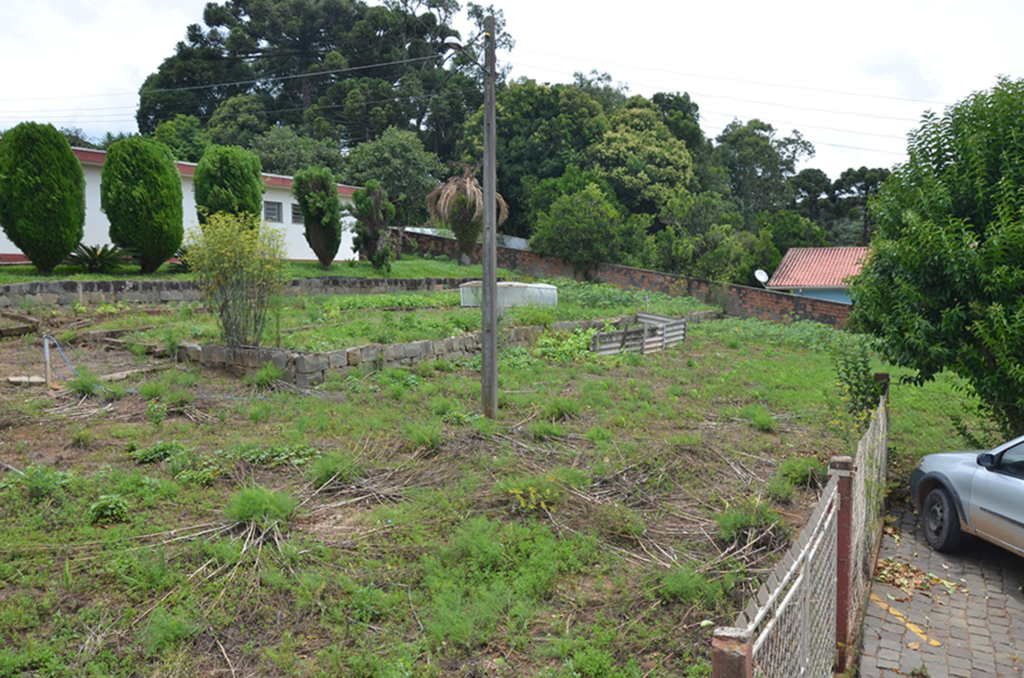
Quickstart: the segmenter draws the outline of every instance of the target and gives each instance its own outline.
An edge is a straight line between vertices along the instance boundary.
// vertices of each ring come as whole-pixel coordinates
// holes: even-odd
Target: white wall
[[[85,192],[86,214],[82,243],[88,246],[99,246],[110,244],[109,233],[109,222],[101,209],[100,184],[102,165],[82,162],[86,186]],[[315,255],[304,238],[304,225],[292,223],[292,206],[295,202],[290,193],[290,188],[267,186],[264,200],[282,203],[283,223],[271,223],[274,227],[284,228],[287,258],[297,260],[317,260]],[[192,175],[183,174],[183,223],[186,231],[197,224],[196,209]],[[343,231],[341,245],[334,261],[343,261],[358,258],[353,249],[353,234],[351,230],[352,219],[346,219],[347,228]],[[0,254],[16,254],[20,252],[0,229]],[[350,198],[342,196],[343,207],[352,205]]]

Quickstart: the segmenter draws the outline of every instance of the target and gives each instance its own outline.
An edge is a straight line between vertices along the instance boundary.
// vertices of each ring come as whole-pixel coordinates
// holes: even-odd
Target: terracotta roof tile
[[[767,284],[767,288],[845,288],[842,280],[860,272],[862,260],[868,251],[867,247],[833,247],[829,248],[789,248],[778,268]]]

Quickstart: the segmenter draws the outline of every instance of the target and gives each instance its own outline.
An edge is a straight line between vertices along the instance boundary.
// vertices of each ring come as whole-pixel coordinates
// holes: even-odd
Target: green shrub
[[[218,213],[227,213],[239,217],[244,223],[251,224],[257,223],[262,219],[264,189],[261,164],[256,155],[240,147],[211,145],[205,151],[194,172],[194,189],[199,223],[205,225],[210,217]]]
[[[90,521],[94,524],[107,524],[124,522],[128,522],[128,505],[125,499],[119,494],[112,494],[108,495],[101,495],[97,501],[90,505]]]
[[[258,486],[241,489],[230,498],[225,508],[225,515],[230,519],[236,522],[258,525],[261,529],[267,529],[289,521],[296,510],[297,502],[293,496],[285,492],[275,492]]]
[[[245,378],[246,383],[257,386],[259,388],[267,388],[271,386],[277,381],[281,379],[285,371],[277,367],[272,362],[268,361],[253,375]]]
[[[50,274],[55,266],[64,261],[83,237],[85,216],[85,183],[83,171],[66,138],[51,125],[25,122],[4,133],[0,151],[0,223],[9,240],[45,275]]]
[[[736,575],[730,571],[721,581],[711,579],[706,574],[696,571],[690,564],[685,564],[662,575],[660,593],[664,600],[679,603],[686,606],[697,607],[712,613],[727,601],[727,597],[736,582]]]
[[[428,450],[432,450],[440,446],[443,441],[443,436],[441,427],[435,424],[423,423],[416,423],[412,422],[405,425],[403,429],[409,442],[416,448],[424,448]]]
[[[317,257],[323,270],[327,270],[337,254],[341,241],[341,204],[335,180],[332,171],[325,167],[312,167],[294,173],[292,193],[297,200],[303,216],[304,234],[307,242]]]
[[[23,474],[10,474],[0,482],[0,492],[16,489],[21,489],[25,490],[30,501],[35,502],[50,498],[70,481],[72,475],[68,472],[58,471],[50,467],[41,465],[32,465],[25,469]]]
[[[776,476],[769,481],[767,488],[769,495],[775,500],[781,503],[786,504],[792,501],[795,488],[794,484],[788,479],[784,477]]]
[[[135,462],[139,464],[147,464],[165,460],[173,455],[186,452],[189,449],[182,443],[175,441],[166,442],[162,441],[158,441],[153,445],[146,448],[140,449],[136,443],[129,443],[126,447],[126,452],[132,455]]]
[[[82,368],[77,371],[76,376],[68,381],[67,385],[70,390],[75,393],[82,396],[90,396],[96,394],[101,388],[98,378],[92,371],[87,368]]]
[[[740,417],[749,421],[757,429],[764,432],[772,432],[774,429],[774,419],[765,405],[761,404],[751,404],[743,407],[740,413]]]
[[[351,455],[340,453],[333,453],[318,458],[313,461],[310,472],[312,479],[313,486],[318,489],[329,483],[346,484],[356,478],[361,470],[355,459]]]
[[[153,272],[175,253],[183,239],[182,180],[169,148],[154,140],[136,135],[117,141],[109,147],[102,171],[101,190],[101,205],[110,223],[110,240],[119,247],[129,249],[138,260],[143,274]]]
[[[202,629],[201,625],[194,622],[183,613],[173,615],[165,611],[162,607],[158,607],[150,616],[149,623],[142,635],[143,644],[150,654],[155,654],[163,650],[172,648],[192,637]]]
[[[390,271],[391,245],[387,229],[395,215],[396,208],[388,199],[387,193],[375,179],[366,182],[365,189],[355,191],[352,198],[354,203],[354,214],[357,219],[355,227],[354,247],[362,257],[371,262],[374,268]]]
[[[261,340],[271,299],[282,287],[284,244],[282,232],[262,225],[259,216],[245,215],[237,216],[223,213],[209,216],[202,228],[189,231],[189,259],[208,304],[215,309],[222,340],[229,346],[258,346]]]
[[[784,527],[783,519],[766,503],[755,499],[729,508],[715,516],[715,520],[719,527],[718,535],[721,540],[729,543],[744,539],[752,532],[772,527]]]
[[[793,457],[781,463],[775,475],[780,478],[784,478],[794,485],[809,487],[822,485],[827,478],[827,466],[815,457]]]

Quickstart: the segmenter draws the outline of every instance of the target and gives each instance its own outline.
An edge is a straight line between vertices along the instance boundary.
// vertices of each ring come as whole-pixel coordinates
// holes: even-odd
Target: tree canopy
[[[858,328],[877,336],[883,354],[893,363],[914,369],[926,380],[947,369],[961,377],[1007,437],[1024,431],[1024,230],[1024,81],[1001,79],[993,89],[974,94],[947,109],[943,115],[927,112],[920,127],[909,136],[909,161],[895,169],[870,205],[876,224],[867,261],[850,288],[854,305],[851,318]]]

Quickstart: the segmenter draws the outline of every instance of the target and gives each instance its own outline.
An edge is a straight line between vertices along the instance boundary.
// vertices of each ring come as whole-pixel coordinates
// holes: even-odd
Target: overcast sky
[[[855,3],[790,0],[771,2],[691,3],[644,0],[581,3],[558,0],[498,0],[517,46],[498,60],[513,67],[512,75],[544,82],[569,82],[574,72],[604,71],[636,93],[648,96],[660,91],[688,92],[700,107],[702,128],[712,138],[732,119],[761,118],[785,134],[798,128],[818,151],[804,166],[821,168],[834,179],[847,167],[890,166],[904,159],[906,136],[926,109],[940,110],[974,91],[991,87],[999,75],[1024,78],[1024,45],[1019,38],[1024,19],[1022,0],[861,0]],[[94,138],[106,131],[136,132],[134,117],[140,84],[173,50],[189,23],[202,23],[203,0],[1,0],[0,13],[0,130],[27,119],[80,128]]]

